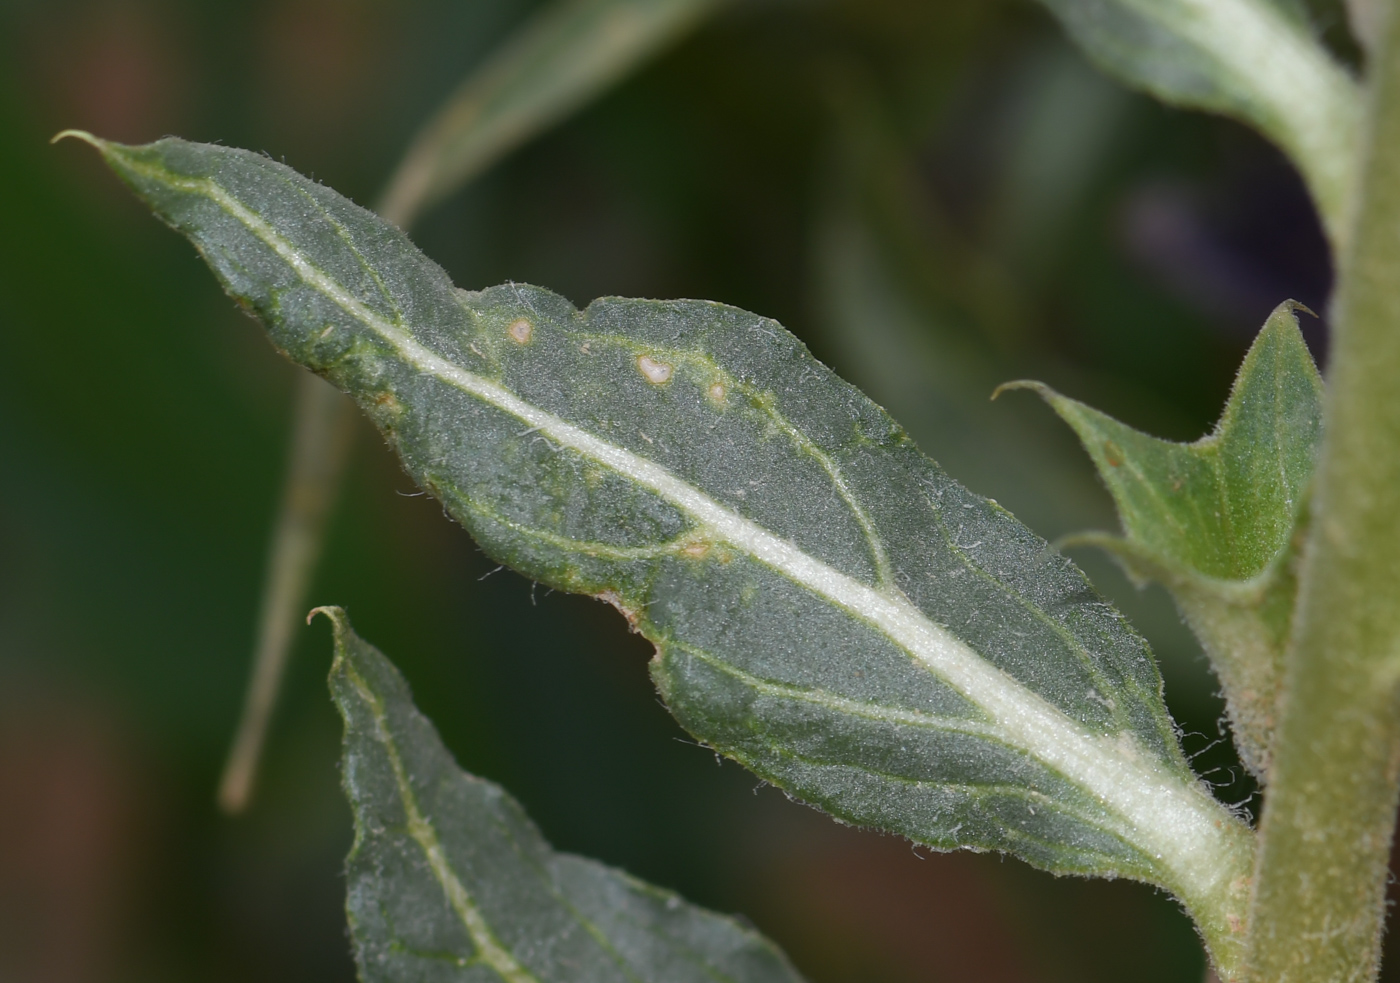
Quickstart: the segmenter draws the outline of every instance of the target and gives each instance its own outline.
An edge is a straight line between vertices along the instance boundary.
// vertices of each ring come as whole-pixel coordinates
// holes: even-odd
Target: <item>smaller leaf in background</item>
[[[1275,705],[1296,590],[1291,561],[1321,431],[1323,383],[1297,326],[1294,302],[1285,302],[1273,312],[1245,358],[1215,432],[1189,445],[1151,437],[1037,382],[1015,382],[1001,388],[1035,389],[1077,433],[1117,504],[1126,537],[1090,533],[1073,539],[1105,548],[1139,581],[1158,581],[1169,590],[1205,648],[1220,679],[1243,761],[1262,781],[1267,774],[1275,720]]]
[[[499,979],[511,983],[714,983],[801,983],[798,974],[773,944],[735,922],[592,860],[554,852],[518,804],[496,785],[461,771],[431,724],[415,707],[406,682],[384,655],[355,634],[341,608],[318,608],[334,622],[335,658],[330,675],[331,694],[344,720],[343,781],[354,815],[356,836],[347,864],[347,914],[363,983]]]
[[[436,202],[516,146],[586,102],[701,19],[710,10],[718,6],[718,0],[561,0],[544,8],[464,82],[453,97],[425,125],[403,158],[378,209],[389,220],[406,228],[423,208]]]
[[[1026,290],[1026,280],[1047,275],[1043,263],[1026,260],[1055,242],[1054,226],[1083,202],[1081,192],[1104,156],[1102,132],[1120,128],[1123,90],[1089,67],[1070,45],[1055,43],[1022,82],[1035,109],[1019,108],[1010,140],[1018,147],[996,193],[995,251],[961,235],[918,173],[919,148],[893,123],[891,108],[870,81],[851,74],[832,90],[832,147],[813,237],[811,282],[827,349],[835,367],[902,423],[925,451],[965,485],[1000,502],[1034,530],[1051,537],[1106,521],[1107,514],[1067,432],[1032,404],[993,404],[987,398],[1000,382],[1022,373],[1017,355],[1036,346],[1038,305]],[[998,260],[1012,255],[1021,267],[1013,271]]]
[[[1360,136],[1361,96],[1355,80],[1313,35],[1299,3],[1267,0],[1042,0],[1094,62],[1113,76],[1168,103],[1227,114],[1259,129],[1290,157],[1308,185],[1334,248],[1342,244]]]
[[[257,769],[292,645],[293,631],[323,543],[327,520],[335,502],[350,447],[354,406],[343,394],[316,376],[306,372],[299,380],[291,450],[261,598],[252,670],[240,719],[218,789],[217,803],[228,813],[240,813],[248,804],[254,791]]]

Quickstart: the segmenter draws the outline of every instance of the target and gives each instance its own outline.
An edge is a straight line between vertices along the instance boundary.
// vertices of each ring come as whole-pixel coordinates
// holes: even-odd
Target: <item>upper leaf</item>
[[[1321,433],[1323,383],[1297,326],[1294,303],[1288,301],[1273,312],[1245,358],[1215,432],[1190,445],[1154,438],[1038,383],[1013,383],[1004,388],[1034,388],[1077,433],[1117,504],[1126,538],[1090,534],[1076,538],[1111,551],[1137,579],[1161,581],[1172,593],[1203,643],[1221,680],[1244,761],[1262,780],[1267,775],[1277,696],[1296,586],[1289,561]]]
[[[383,654],[355,634],[340,608],[322,608],[335,625],[335,658],[330,675],[331,693],[344,721],[343,783],[354,814],[356,836],[347,864],[347,914],[363,983],[496,979],[518,983],[798,983],[801,978],[770,942],[733,922],[589,859],[554,852],[518,804],[498,786],[460,770],[431,724],[414,706],[406,682]]]
[[[539,9],[470,75],[421,128],[386,189],[378,211],[387,220],[407,230],[425,207],[443,198],[540,131],[562,119],[699,20],[719,0],[553,0]],[[227,811],[239,812],[247,805],[296,619],[323,539],[325,513],[339,483],[351,410],[345,399],[309,376],[304,382],[296,413],[297,446],[294,450],[264,587],[253,672],[243,713],[220,786],[219,802]]]
[[[780,786],[846,820],[896,831],[931,846],[1009,850],[1049,870],[1123,875],[1161,883],[1189,904],[1221,961],[1232,962],[1243,910],[1252,835],[1191,776],[1160,697],[1161,682],[1146,645],[1070,563],[1004,511],[947,478],[879,407],[820,364],[778,323],[718,303],[602,299],[580,312],[554,293],[514,283],[479,292],[461,292],[394,227],[264,156],[167,139],[138,149],[95,141],[110,163],[164,219],[191,238],[232,295],[263,320],[279,347],[353,394],[401,454],[406,467],[495,557],[552,586],[607,598],[658,647],[652,673],[667,703],[687,729]]]
[[[1335,248],[1342,241],[1360,140],[1361,98],[1356,82],[1311,33],[1297,3],[1268,0],[1042,0],[1086,53],[1107,72],[1169,103],[1228,114],[1256,127],[1290,156],[1309,186]]]

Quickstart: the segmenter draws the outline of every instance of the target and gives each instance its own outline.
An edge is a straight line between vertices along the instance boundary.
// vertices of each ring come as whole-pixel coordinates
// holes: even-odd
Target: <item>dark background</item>
[[[81,144],[47,144],[64,126],[134,143],[170,134],[266,151],[361,202],[371,202],[419,120],[536,5],[520,0],[6,1],[0,4],[0,979],[22,983],[186,980],[351,980],[340,870],[351,832],[336,773],[340,727],[323,689],[330,648],[324,620],[299,639],[252,811],[235,820],[217,813],[213,792],[245,684],[259,584],[285,452],[295,372],[223,295],[186,242],[159,226]],[[583,303],[600,294],[713,298],[776,317],[894,413],[953,475],[1007,505],[1044,536],[1115,526],[1110,503],[1068,432],[1027,393],[986,401],[1000,380],[1035,376],[1158,435],[1192,440],[1210,429],[1248,342],[1276,302],[1292,297],[1325,311],[1330,269],[1310,205],[1292,169],[1262,140],[1231,122],[1162,107],[1097,75],[1028,0],[745,0],[732,6],[592,105],[508,158],[423,220],[415,238],[464,286],[533,281]],[[840,827],[689,742],[658,702],[645,670],[649,648],[605,605],[542,590],[491,563],[408,480],[363,422],[311,601],[347,606],[360,632],[397,660],[464,767],[505,784],[559,847],[600,858],[724,911],[741,912],[786,948],[811,982],[1200,980],[1204,963],[1192,928],[1170,899],[1142,885],[1057,879],[996,856],[932,855],[897,838]],[[1252,794],[1220,733],[1221,706],[1199,650],[1160,591],[1135,592],[1104,559],[1078,557],[1154,643],[1189,750],[1229,803]],[[1309,341],[1322,353],[1325,326],[1308,321]]]

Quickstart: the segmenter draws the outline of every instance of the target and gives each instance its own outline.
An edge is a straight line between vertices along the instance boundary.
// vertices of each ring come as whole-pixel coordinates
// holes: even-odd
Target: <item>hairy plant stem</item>
[[[1248,974],[1251,983],[1324,983],[1374,980],[1378,968],[1387,868],[1400,774],[1400,724],[1396,696],[1400,670],[1400,330],[1400,24],[1391,2],[1373,55],[1368,127],[1350,246],[1340,259],[1325,429],[1292,647],[1287,656],[1280,728],[1264,815],[1249,929]]]

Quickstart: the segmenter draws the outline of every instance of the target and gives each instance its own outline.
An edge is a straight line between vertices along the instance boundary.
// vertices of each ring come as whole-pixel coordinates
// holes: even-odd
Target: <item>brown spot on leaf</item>
[[[522,318],[514,321],[508,326],[507,331],[512,340],[521,345],[529,344],[533,333],[533,328],[531,324],[528,320]]]
[[[375,408],[378,413],[395,417],[401,416],[404,410],[403,405],[392,392],[385,391],[376,395],[374,399]]]
[[[639,612],[627,607],[616,592],[609,590],[596,595],[596,598],[609,604],[621,613],[628,622],[630,630],[634,633],[639,632]]]

